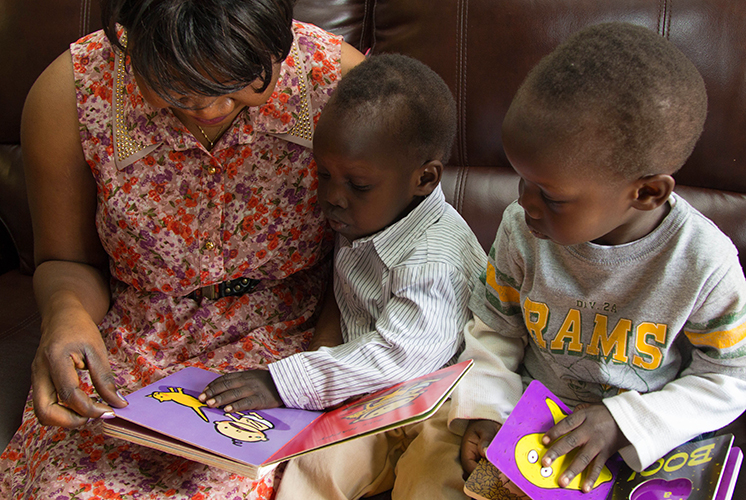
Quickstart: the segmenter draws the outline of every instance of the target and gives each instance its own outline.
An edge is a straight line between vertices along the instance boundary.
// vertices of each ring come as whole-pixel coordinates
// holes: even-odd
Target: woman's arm
[[[341,49],[341,58],[340,62],[341,66],[341,73],[343,77],[347,72],[365,59],[364,55],[350,44],[343,42]]]
[[[26,181],[33,224],[36,270],[34,277],[34,288],[42,320],[42,337],[32,368],[33,399],[35,411],[41,423],[46,425],[77,426],[110,410],[107,405],[93,402],[80,388],[76,369],[89,369],[95,387],[106,402],[120,407],[126,404],[117,396],[103,341],[96,325],[105,315],[109,306],[109,291],[106,277],[107,257],[97,236],[94,219],[96,204],[96,184],[84,158],[80,140],[73,72],[70,53],[66,52],[56,59],[35,82],[26,100],[21,125],[21,137]]]

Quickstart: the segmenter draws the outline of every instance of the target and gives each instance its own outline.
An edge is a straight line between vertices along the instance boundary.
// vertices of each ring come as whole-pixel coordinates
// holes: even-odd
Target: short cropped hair
[[[112,44],[125,51],[117,36],[117,23],[127,31],[127,50],[135,73],[154,91],[172,105],[179,107],[179,103],[169,94],[216,96],[238,91],[259,79],[263,84],[258,92],[264,92],[271,81],[274,64],[286,58],[293,42],[292,21],[293,0],[104,0],[102,7],[102,19],[105,33]]]
[[[592,26],[573,35],[542,60],[530,73],[519,91],[549,113],[557,111],[579,119],[591,118],[605,140],[610,140],[612,150],[607,160],[608,166],[623,177],[632,178],[659,173],[672,174],[682,166],[691,153],[702,131],[707,112],[707,97],[703,79],[691,61],[669,41],[646,28],[626,23],[615,22]]]
[[[439,160],[445,162],[449,159],[456,132],[457,120],[455,102],[448,86],[436,72],[423,63],[411,57],[399,54],[382,54],[370,57],[352,69],[342,78],[329,103],[336,112],[349,119],[362,120],[386,127],[402,145],[425,161]]]

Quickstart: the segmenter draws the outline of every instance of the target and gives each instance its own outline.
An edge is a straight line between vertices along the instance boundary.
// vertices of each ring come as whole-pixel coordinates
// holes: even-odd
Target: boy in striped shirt
[[[440,184],[444,161],[448,160],[456,129],[455,103],[446,84],[435,72],[417,60],[401,55],[382,55],[369,58],[346,75],[320,117],[314,136],[314,155],[318,169],[320,205],[336,234],[334,266],[334,293],[341,317],[337,327],[316,333],[317,350],[300,353],[270,364],[269,372],[255,371],[224,375],[209,385],[201,397],[210,406],[223,406],[227,412],[283,405],[308,409],[322,409],[436,370],[456,359],[463,342],[463,328],[471,318],[467,302],[487,256],[466,222],[445,200]],[[421,431],[421,423],[354,441],[290,461],[276,498],[297,498],[300,490],[304,499],[354,498],[392,487],[397,460]]]

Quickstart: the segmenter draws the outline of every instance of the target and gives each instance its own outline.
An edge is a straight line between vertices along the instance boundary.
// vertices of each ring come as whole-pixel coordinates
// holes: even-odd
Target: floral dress
[[[124,395],[186,366],[199,366],[220,373],[264,367],[271,362],[299,351],[310,338],[317,308],[330,272],[331,238],[316,199],[317,177],[310,150],[313,126],[340,77],[341,38],[310,25],[294,23],[295,40],[271,99],[265,105],[243,111],[209,153],[168,110],[153,109],[143,99],[133,77],[128,59],[110,45],[103,32],[93,33],[71,45],[83,149],[98,186],[96,222],[101,241],[109,255],[112,278],[112,307],[100,326],[118,386]],[[0,497],[50,499],[159,499],[163,498],[220,499],[271,498],[275,479],[271,474],[257,482],[214,468],[104,436],[100,419],[73,430],[39,425],[28,398],[23,423],[0,458]],[[241,277],[260,281],[254,290],[242,296],[196,300],[186,297],[197,288]],[[93,394],[87,372],[80,372],[84,389]]]

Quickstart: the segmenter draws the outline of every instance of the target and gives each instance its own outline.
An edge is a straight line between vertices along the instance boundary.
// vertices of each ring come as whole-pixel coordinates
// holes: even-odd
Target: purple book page
[[[609,460],[593,490],[585,494],[579,489],[586,474],[582,474],[565,488],[560,488],[557,480],[561,473],[571,463],[573,455],[561,457],[553,463],[551,467],[541,467],[541,460],[547,449],[541,442],[542,435],[572,411],[538,381],[533,380],[487,450],[486,457],[514,483],[533,499],[561,499],[606,500],[618,471],[621,458],[617,454]]]
[[[115,410],[116,416],[123,419],[225,457],[249,464],[259,466],[312,422],[321,416],[323,412],[283,408],[227,413],[220,409],[209,408],[197,399],[202,390],[219,375],[199,368],[188,367],[126,396],[129,406]]]

